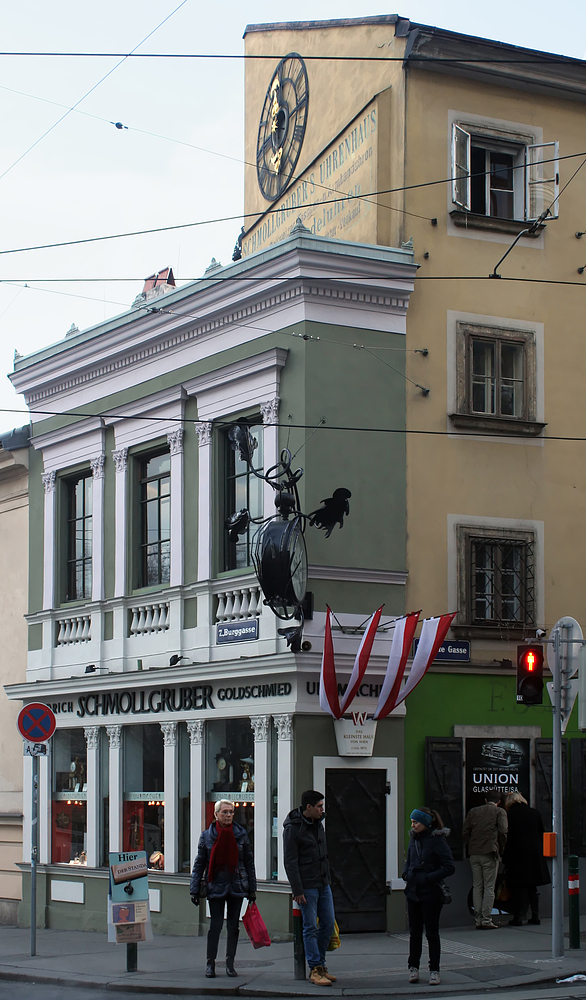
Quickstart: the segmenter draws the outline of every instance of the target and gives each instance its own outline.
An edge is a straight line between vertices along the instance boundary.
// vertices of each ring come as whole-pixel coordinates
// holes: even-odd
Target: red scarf
[[[216,827],[217,837],[210,854],[208,874],[208,881],[212,882],[216,872],[223,868],[227,869],[232,874],[237,872],[238,868],[239,852],[232,826],[222,827],[216,822]]]

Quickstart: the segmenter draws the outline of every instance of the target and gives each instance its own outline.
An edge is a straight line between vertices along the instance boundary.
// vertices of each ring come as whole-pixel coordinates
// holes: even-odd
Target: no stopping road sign
[[[43,743],[50,739],[55,732],[56,724],[55,715],[50,707],[41,703],[31,703],[23,708],[18,715],[17,724],[18,731],[24,740],[34,743]]]

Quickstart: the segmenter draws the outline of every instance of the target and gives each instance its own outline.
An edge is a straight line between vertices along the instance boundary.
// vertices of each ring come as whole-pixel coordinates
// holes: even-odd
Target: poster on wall
[[[518,791],[530,802],[530,739],[467,738],[465,742],[465,783],[466,811],[484,803],[486,794],[490,791],[496,791],[504,797],[511,792]]]

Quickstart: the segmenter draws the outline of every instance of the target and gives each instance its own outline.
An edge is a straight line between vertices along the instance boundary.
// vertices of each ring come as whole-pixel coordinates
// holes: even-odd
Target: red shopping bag
[[[266,946],[270,946],[271,942],[269,935],[256,903],[251,903],[248,907],[243,916],[242,921],[253,946],[255,949]]]

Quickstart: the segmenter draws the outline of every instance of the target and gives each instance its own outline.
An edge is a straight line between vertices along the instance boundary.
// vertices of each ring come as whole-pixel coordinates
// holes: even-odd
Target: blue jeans
[[[325,956],[329,942],[334,930],[335,918],[332,892],[329,885],[322,888],[312,888],[303,890],[306,900],[305,904],[301,903],[301,909],[303,924],[303,939],[306,958],[310,969],[325,965]],[[319,918],[319,928],[317,923]]]

